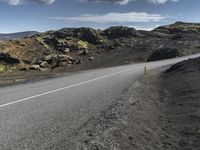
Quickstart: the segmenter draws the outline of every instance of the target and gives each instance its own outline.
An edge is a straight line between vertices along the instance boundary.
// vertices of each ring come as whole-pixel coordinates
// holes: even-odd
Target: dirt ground
[[[199,150],[200,148],[200,90],[200,58],[195,59],[191,59],[187,61],[182,62],[175,65],[164,73],[161,78],[162,78],[161,84],[168,92],[168,98],[165,104],[164,115],[168,123],[168,128],[165,129],[169,136],[165,139],[170,141],[168,147],[172,149],[189,150]]]
[[[109,51],[105,53],[97,54],[93,54],[94,60],[92,61],[88,60],[88,56],[82,56],[81,58],[83,62],[82,64],[71,65],[70,67],[63,66],[52,69],[49,69],[49,68],[45,71],[30,70],[28,71],[12,70],[1,73],[0,71],[0,87],[5,86],[21,83],[31,82],[43,79],[50,78],[61,75],[81,71],[92,69],[102,68],[116,66],[123,65],[137,62],[141,62],[145,60],[140,60],[140,56],[142,55],[143,57],[144,53],[145,52],[141,52],[133,51],[135,52],[134,56],[130,55],[133,53],[130,49],[117,49],[113,51]],[[92,54],[88,54],[89,56]]]

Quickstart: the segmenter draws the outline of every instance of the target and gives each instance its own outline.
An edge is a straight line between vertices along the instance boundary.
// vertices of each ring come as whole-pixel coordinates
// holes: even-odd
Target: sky
[[[177,21],[192,22],[200,22],[200,0],[0,0],[0,33],[9,33],[25,31],[37,31],[42,32],[50,30],[56,30],[61,28],[70,27],[89,27],[103,29],[107,28],[111,26],[117,26],[121,25],[124,26],[133,27],[137,29],[150,30],[158,26],[173,23]]]

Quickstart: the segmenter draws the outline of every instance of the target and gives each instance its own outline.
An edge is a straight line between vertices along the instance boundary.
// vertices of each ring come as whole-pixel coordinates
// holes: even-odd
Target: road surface
[[[195,57],[200,56],[200,54],[192,55],[191,56],[148,63],[135,64],[101,69],[89,70],[58,78],[44,80],[39,82],[17,85],[9,87],[0,88],[0,150],[29,150],[52,149],[68,149],[70,146],[70,140],[76,133],[78,128],[79,128],[90,118],[98,114],[107,107],[120,96],[121,93],[135,82],[136,78],[144,72],[144,65],[149,69],[156,68],[176,63],[176,62]],[[60,148],[59,141],[63,140],[67,142],[62,145]]]

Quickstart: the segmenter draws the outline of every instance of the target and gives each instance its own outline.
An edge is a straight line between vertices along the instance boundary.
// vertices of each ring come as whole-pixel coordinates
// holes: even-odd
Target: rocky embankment
[[[167,103],[164,114],[166,116],[166,120],[168,120],[168,127],[166,131],[169,135],[166,139],[171,141],[169,147],[175,149],[196,150],[200,149],[200,140],[199,142],[200,134],[200,95],[200,57],[195,59],[191,59],[177,64],[168,69],[163,76],[162,84],[169,93]]]

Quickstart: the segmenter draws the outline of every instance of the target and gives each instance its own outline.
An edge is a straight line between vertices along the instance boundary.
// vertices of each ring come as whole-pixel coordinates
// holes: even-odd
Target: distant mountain
[[[33,31],[27,31],[25,32],[21,32],[6,34],[0,34],[0,40],[8,40],[17,39],[21,39],[27,36],[31,36],[38,33],[39,32]]]

